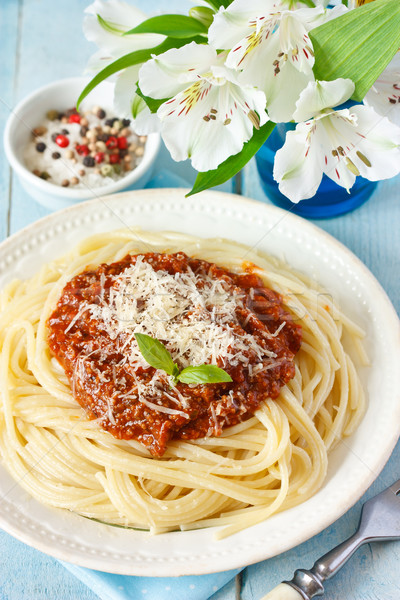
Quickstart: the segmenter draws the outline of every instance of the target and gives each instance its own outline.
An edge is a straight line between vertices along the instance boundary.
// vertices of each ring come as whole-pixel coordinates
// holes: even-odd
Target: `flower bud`
[[[189,16],[199,21],[203,24],[208,28],[211,24],[213,22],[213,18],[215,13],[211,8],[201,6],[192,7],[189,11]]]

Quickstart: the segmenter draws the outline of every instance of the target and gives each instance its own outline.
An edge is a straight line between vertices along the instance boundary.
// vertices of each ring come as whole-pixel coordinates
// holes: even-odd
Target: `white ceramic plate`
[[[341,305],[346,313],[367,330],[366,345],[373,366],[362,374],[369,404],[367,413],[355,435],[338,446],[330,457],[328,477],[322,489],[310,500],[222,541],[215,541],[213,529],[170,533],[152,537],[145,532],[117,528],[96,523],[68,512],[40,505],[16,485],[3,469],[0,473],[0,526],[15,537],[46,553],[79,565],[121,574],[157,576],[210,573],[246,565],[278,554],[306,540],[333,522],[355,503],[381,471],[395,444],[400,431],[400,415],[399,326],[397,317],[385,293],[366,267],[346,248],[315,226],[282,210],[229,194],[209,192],[185,200],[183,189],[130,192],[87,202],[50,215],[14,235],[0,245],[0,288],[13,277],[27,278],[45,261],[64,253],[75,243],[92,233],[134,225],[150,230],[174,230],[204,237],[223,237],[233,239],[286,259],[294,268],[314,276]]]

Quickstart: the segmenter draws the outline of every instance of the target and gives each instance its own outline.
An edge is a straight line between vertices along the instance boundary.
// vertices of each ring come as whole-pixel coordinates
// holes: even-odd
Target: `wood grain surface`
[[[85,0],[0,0],[0,127],[1,133],[13,106],[26,95],[40,86],[59,78],[82,75],[87,59],[96,48],[86,41],[82,32],[83,11],[89,3]],[[361,259],[378,279],[399,313],[400,307],[400,177],[379,184],[372,198],[353,213],[333,219],[315,221],[319,226],[341,241]],[[65,570],[59,562],[28,547],[0,530],[0,600],[96,600],[97,596]],[[243,572],[241,585],[234,581],[213,596],[213,600],[234,600],[240,593],[243,600],[256,600],[283,579],[291,578],[294,570],[299,567],[309,568],[317,558],[352,533],[357,526],[361,501],[329,528],[302,545],[278,557],[250,567]],[[350,562],[326,587],[326,600],[399,600],[398,572],[400,561],[400,542],[368,545],[357,553]],[[47,214],[47,210],[39,205],[26,194],[8,167],[1,144],[0,151],[0,240]],[[186,0],[130,0],[134,4],[149,14],[184,12],[194,4]],[[400,477],[400,445],[398,445],[386,467],[365,496],[370,497]],[[241,183],[241,194],[269,203],[260,186],[255,164],[251,163],[244,170]],[[195,177],[188,163],[175,164],[163,150],[155,169],[168,169],[190,183]],[[231,183],[224,186],[225,190],[233,190]]]

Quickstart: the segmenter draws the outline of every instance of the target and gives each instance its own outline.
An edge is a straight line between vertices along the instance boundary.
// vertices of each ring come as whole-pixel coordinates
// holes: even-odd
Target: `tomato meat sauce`
[[[97,418],[101,427],[117,438],[138,441],[146,447],[154,457],[162,457],[170,440],[189,440],[221,435],[223,430],[249,418],[266,398],[277,398],[281,389],[295,374],[294,357],[301,345],[301,328],[285,308],[279,294],[265,287],[261,278],[253,272],[235,273],[207,261],[191,258],[181,252],[174,254],[149,253],[138,255],[129,255],[120,261],[90,269],[76,276],[65,286],[55,309],[48,320],[48,341],[51,352],[64,369],[69,380],[74,397],[92,420]],[[241,362],[233,361],[226,357],[217,357],[217,364],[231,376],[232,383],[192,384],[177,383],[176,388],[165,373],[157,373],[153,367],[130,363],[126,358],[126,343],[120,343],[90,307],[107,306],[119,277],[137,261],[139,257],[155,271],[165,272],[176,277],[184,273],[192,272],[197,278],[199,289],[205,285],[203,278],[222,281],[225,292],[239,299],[231,322],[222,326],[231,329],[236,339],[253,337],[259,348],[265,351],[265,357],[261,357],[250,348],[242,354]],[[145,394],[146,386],[157,393],[154,397]],[[136,306],[140,314],[141,298],[136,298]],[[207,306],[206,310],[212,313],[213,307]],[[130,344],[136,343],[132,335]],[[142,309],[147,310],[144,301]],[[159,340],[167,344],[169,340]]]

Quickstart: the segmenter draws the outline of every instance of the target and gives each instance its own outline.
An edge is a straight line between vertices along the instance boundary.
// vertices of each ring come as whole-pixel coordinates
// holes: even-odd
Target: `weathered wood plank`
[[[0,5],[0,27],[1,53],[3,58],[0,62],[0,128],[1,140],[3,136],[4,127],[12,109],[15,94],[14,75],[18,69],[19,47],[18,43],[19,37],[20,17],[22,13],[21,7],[21,3],[17,1],[7,0]],[[0,147],[0,239],[3,239],[8,233],[8,227],[10,203],[12,190],[11,187],[11,171],[5,156],[3,144],[1,142]]]
[[[365,204],[351,213],[336,218],[314,220],[315,225],[325,230],[349,248],[371,271],[382,285],[398,312],[400,312],[400,238],[398,231],[400,220],[400,175],[390,180],[379,182],[375,192]],[[246,168],[243,175],[243,195],[266,203],[270,203],[261,186],[255,163],[253,160]]]

